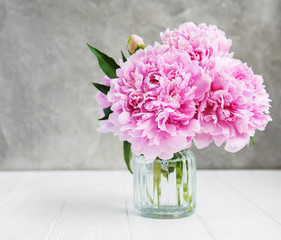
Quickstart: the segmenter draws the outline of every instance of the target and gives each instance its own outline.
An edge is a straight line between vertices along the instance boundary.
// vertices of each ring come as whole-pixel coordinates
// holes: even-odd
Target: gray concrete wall
[[[98,108],[95,98],[96,90],[91,86],[90,81],[98,81],[103,75],[98,66],[95,58],[86,47],[86,41],[116,58],[120,58],[120,49],[125,49],[125,42],[132,32],[142,36],[148,45],[160,40],[159,33],[169,27],[176,27],[187,20],[199,23],[215,24],[226,32],[228,37],[233,40],[232,50],[236,57],[249,64],[257,74],[263,74],[268,91],[273,101],[271,111],[274,120],[268,126],[265,132],[257,132],[255,136],[256,146],[252,146],[234,154],[225,152],[223,148],[212,146],[200,151],[194,149],[199,168],[281,168],[281,115],[280,111],[281,81],[281,0],[232,1],[176,0],[137,0],[124,1],[90,0],[86,1],[78,0],[0,0],[0,169],[5,170],[38,169],[124,169],[121,142],[111,134],[101,134],[96,131],[98,124]]]

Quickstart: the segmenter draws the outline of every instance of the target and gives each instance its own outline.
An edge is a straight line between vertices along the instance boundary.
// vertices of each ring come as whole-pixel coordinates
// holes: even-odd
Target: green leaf
[[[117,77],[116,74],[116,69],[120,68],[120,66],[116,63],[114,59],[108,56],[92,46],[88,44],[87,44],[93,54],[97,57],[99,64],[99,65],[102,70],[108,77],[112,79]]]
[[[103,111],[105,115],[109,114],[113,112],[111,109],[111,107],[106,107],[108,108],[104,108]]]
[[[124,141],[123,144],[123,149],[124,159],[127,167],[129,171],[133,174],[133,171],[131,170],[130,163],[132,156],[131,143],[127,142],[129,141]]]
[[[125,61],[126,63],[127,59],[122,51],[121,50],[121,53],[122,57],[124,63]]]
[[[100,91],[105,94],[107,94],[109,92],[110,88],[109,86],[97,83],[93,83],[95,82],[91,83]]]
[[[112,112],[111,107],[110,107],[103,109],[103,111],[105,115],[103,118],[97,119],[100,120],[107,120],[109,116],[113,111]]]
[[[250,140],[253,145],[255,145],[255,143],[253,137],[251,135]]]

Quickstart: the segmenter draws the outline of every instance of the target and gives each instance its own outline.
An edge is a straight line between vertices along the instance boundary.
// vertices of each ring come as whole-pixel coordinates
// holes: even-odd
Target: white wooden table
[[[137,240],[182,240],[207,240],[211,239],[224,240],[260,240],[281,240],[281,171],[197,171],[198,201],[196,213],[187,218],[162,220],[145,218],[139,216],[134,213],[132,202],[132,176],[124,171],[80,171],[74,172],[54,171],[52,172],[0,172],[0,240],[49,240],[53,239],[76,240],[96,239],[107,240],[126,240],[130,239]]]

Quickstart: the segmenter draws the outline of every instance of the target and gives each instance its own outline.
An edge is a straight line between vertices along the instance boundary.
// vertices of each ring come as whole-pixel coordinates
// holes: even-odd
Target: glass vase
[[[152,162],[151,161],[147,161],[143,155],[134,156],[134,206],[137,213],[145,217],[160,218],[175,218],[187,216],[194,212],[196,205],[196,163],[194,155],[190,150],[186,149],[174,154],[173,158],[169,160],[163,160],[158,158]]]

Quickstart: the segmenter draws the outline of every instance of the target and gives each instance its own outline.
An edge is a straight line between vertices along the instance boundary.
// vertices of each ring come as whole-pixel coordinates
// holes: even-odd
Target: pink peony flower
[[[232,58],[216,58],[215,66],[210,73],[213,80],[211,84],[210,90],[206,95],[205,99],[201,102],[198,112],[198,117],[201,127],[200,133],[195,135],[194,142],[199,149],[208,146],[214,140],[217,146],[221,146],[226,141],[225,149],[230,152],[237,152],[249,143],[250,137],[254,135],[256,129],[263,130],[267,124],[271,119],[269,115],[269,97],[265,90],[262,77],[254,74],[251,69],[240,61]]]
[[[187,52],[190,56],[192,61],[198,61],[201,67],[206,67],[210,64],[209,60],[213,57],[222,56],[232,56],[232,54],[229,54],[229,49],[232,43],[232,40],[226,38],[224,32],[218,29],[215,25],[207,26],[205,24],[201,24],[197,26],[193,23],[190,22],[180,25],[178,29],[174,30],[167,29],[165,32],[160,34],[163,43],[168,45],[172,48],[174,48],[178,50]]]
[[[132,144],[132,149],[135,154],[144,154],[147,159],[153,160],[157,157],[164,159],[172,158],[174,153],[191,146],[191,141],[196,132],[200,130],[199,122],[195,119],[198,103],[205,98],[205,92],[209,90],[211,80],[209,76],[205,75],[201,68],[197,62],[192,62],[188,53],[182,52],[177,52],[164,45],[157,44],[153,47],[149,47],[145,50],[139,50],[124,63],[120,61],[120,67],[117,71],[118,78],[111,80],[111,88],[108,94],[108,99],[112,104],[111,108],[113,112],[109,117],[109,121],[113,126],[113,132],[119,136],[122,141],[127,140]]]
[[[105,77],[102,83],[111,87],[107,95],[98,92],[96,98],[101,107],[101,117],[104,116],[103,109],[110,107],[113,112],[109,115],[109,119],[101,121],[99,130],[103,132],[113,131],[123,141],[129,141],[132,145],[132,149],[135,154],[144,154],[147,160],[153,160],[157,157],[164,159],[171,159],[174,153],[189,147],[193,139],[198,148],[204,148],[214,141],[218,147],[225,143],[225,149],[230,152],[238,151],[248,144],[251,136],[254,136],[255,130],[264,130],[267,124],[272,119],[269,115],[269,97],[265,90],[262,77],[254,74],[251,69],[240,61],[233,58],[233,54],[228,52],[232,41],[225,37],[225,33],[214,26],[208,26],[201,24],[197,26],[192,23],[184,23],[176,31],[167,29],[165,33],[160,33],[164,45],[157,44],[153,47],[149,46],[144,50],[140,49],[125,62],[119,61],[120,68],[116,72],[117,78],[113,79]],[[129,38],[128,48],[131,53],[145,45],[135,43],[143,43],[142,39],[137,36],[133,35]]]
[[[111,104],[108,100],[107,97],[108,96],[103,93],[99,91],[98,92],[96,95],[96,100],[101,107],[100,112],[100,116],[103,117],[104,115],[103,109],[111,106]],[[98,131],[103,132],[110,132],[112,129],[112,124],[107,120],[101,120],[103,121],[99,121],[100,125],[100,128],[99,126]],[[102,81],[101,84],[103,84],[109,86],[110,86],[110,79],[106,76],[105,76]]]

